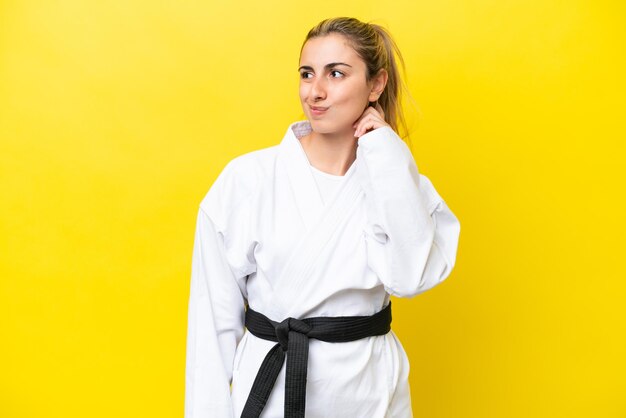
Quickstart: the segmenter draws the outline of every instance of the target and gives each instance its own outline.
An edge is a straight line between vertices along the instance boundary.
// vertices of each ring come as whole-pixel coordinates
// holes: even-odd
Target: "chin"
[[[350,129],[349,123],[346,126],[335,123],[330,123],[326,121],[312,118],[307,118],[312,128],[312,130],[318,133],[325,134],[334,133]]]
[[[309,118],[307,118],[313,130],[313,131],[321,133],[327,133],[329,130],[327,124],[320,120],[308,117]]]

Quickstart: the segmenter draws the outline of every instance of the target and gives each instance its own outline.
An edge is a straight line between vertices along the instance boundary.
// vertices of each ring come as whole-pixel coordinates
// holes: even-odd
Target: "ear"
[[[376,102],[384,90],[388,80],[388,75],[387,71],[382,67],[378,72],[376,76],[372,80],[372,88],[368,100],[371,102]]]

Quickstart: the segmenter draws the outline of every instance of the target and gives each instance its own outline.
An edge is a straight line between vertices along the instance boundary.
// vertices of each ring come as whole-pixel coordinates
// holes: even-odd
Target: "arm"
[[[198,214],[192,262],[191,284],[189,301],[186,358],[185,397],[185,418],[233,417],[233,413],[230,392],[233,362],[236,347],[244,332],[244,276],[233,271],[227,261],[223,236],[205,210],[201,207]]]
[[[428,178],[419,173],[409,148],[389,126],[382,126],[363,135],[358,140],[357,157],[362,185],[365,190],[368,219],[365,234],[369,267],[376,272],[388,293],[401,297],[412,297],[433,287],[445,279],[454,267],[461,224],[438,194]]]

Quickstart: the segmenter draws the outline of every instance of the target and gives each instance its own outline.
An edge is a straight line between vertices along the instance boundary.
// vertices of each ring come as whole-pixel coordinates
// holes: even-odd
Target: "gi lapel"
[[[357,165],[355,161],[345,175],[334,197],[324,207],[304,150],[291,127],[302,130],[307,128],[308,121],[292,123],[281,145],[280,162],[286,166],[290,184],[298,205],[306,230],[294,247],[279,277],[275,282],[273,299],[266,307],[265,315],[279,321],[291,315],[298,306],[299,296],[306,297],[307,280],[312,272],[317,258],[334,233],[347,219],[355,206],[363,197],[363,191],[355,173]],[[285,300],[285,295],[289,295],[290,300]]]
[[[311,173],[309,160],[296,134],[301,137],[311,131],[307,121],[294,122],[288,129],[283,140],[280,145],[280,162],[285,166],[288,176],[290,187],[303,222],[307,232],[313,224],[316,218],[324,208],[315,180]]]

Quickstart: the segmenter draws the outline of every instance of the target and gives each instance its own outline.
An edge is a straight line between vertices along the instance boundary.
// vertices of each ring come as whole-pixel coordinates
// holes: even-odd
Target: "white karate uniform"
[[[311,166],[299,140],[312,129],[307,120],[290,124],[280,144],[238,156],[227,164],[200,204],[194,245],[189,305],[186,362],[185,418],[234,418],[240,416],[260,365],[267,353],[277,343],[257,338],[244,327],[245,304],[278,323],[288,317],[373,315],[387,305],[390,296],[411,297],[430,289],[448,277],[455,263],[460,227],[459,221],[439,195],[428,178],[419,172],[410,150],[391,128],[383,127],[371,131],[358,138],[357,158],[344,176],[323,177]],[[413,417],[408,379],[409,361],[402,346],[392,329],[387,335],[370,337],[350,342],[330,343],[310,338],[306,395],[306,418],[404,418]],[[283,418],[285,367],[284,363],[261,418]]]
[[[322,199],[322,201],[325,205],[330,200],[342,181],[343,176],[335,175],[328,173],[322,171],[311,165],[310,167],[312,171]]]

